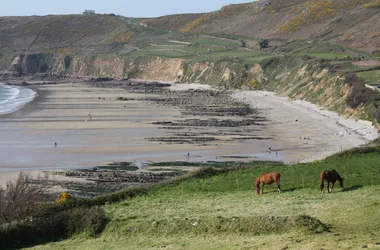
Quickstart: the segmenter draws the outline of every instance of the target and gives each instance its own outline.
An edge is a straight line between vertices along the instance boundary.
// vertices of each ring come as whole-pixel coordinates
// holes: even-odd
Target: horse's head
[[[343,188],[344,187],[343,182],[343,178],[339,179],[341,180],[338,180],[339,183],[341,188]]]
[[[260,187],[259,186],[255,186],[256,193],[259,194],[260,194]]]

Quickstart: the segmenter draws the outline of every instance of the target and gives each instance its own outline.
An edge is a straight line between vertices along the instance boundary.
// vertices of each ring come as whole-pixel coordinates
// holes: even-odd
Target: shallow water
[[[14,112],[18,110],[23,107],[27,103],[32,101],[36,96],[36,92],[28,88],[18,86],[4,85],[0,83],[0,115],[7,114]]]

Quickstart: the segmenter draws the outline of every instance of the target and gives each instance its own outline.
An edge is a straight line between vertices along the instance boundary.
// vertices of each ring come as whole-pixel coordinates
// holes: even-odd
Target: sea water
[[[21,108],[27,103],[33,100],[36,96],[36,92],[31,89],[25,87],[17,86],[5,85],[1,83],[0,84],[0,115],[11,113],[15,112]]]

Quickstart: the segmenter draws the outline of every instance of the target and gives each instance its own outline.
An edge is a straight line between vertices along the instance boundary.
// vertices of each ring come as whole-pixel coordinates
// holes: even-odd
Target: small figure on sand
[[[190,153],[187,153],[188,158],[190,155]]]
[[[89,116],[89,120],[92,120],[92,118],[91,114],[87,115]]]
[[[56,142],[55,141],[54,145],[56,149],[57,147],[58,146]]]
[[[269,152],[271,155],[272,150],[271,146],[270,148],[269,146]]]

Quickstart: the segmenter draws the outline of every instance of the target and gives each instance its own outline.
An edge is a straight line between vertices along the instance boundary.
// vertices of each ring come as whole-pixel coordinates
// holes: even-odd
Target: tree
[[[269,40],[267,39],[263,39],[259,41],[260,49],[267,48],[268,48],[269,44]]]
[[[37,183],[33,182],[32,178],[30,173],[26,173],[20,172],[18,179],[13,182],[9,180],[6,185],[6,189],[0,188],[0,225],[4,223],[10,222],[13,220],[22,219],[32,208],[35,205],[41,200],[42,195],[46,193],[47,189],[53,187],[45,181],[49,180],[47,175],[41,179],[42,183]]]

